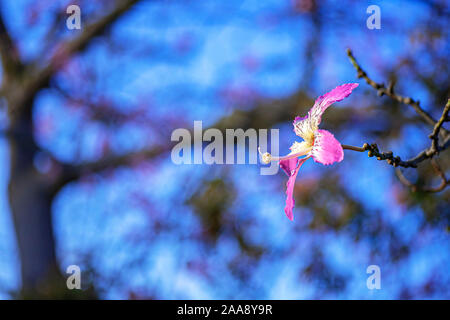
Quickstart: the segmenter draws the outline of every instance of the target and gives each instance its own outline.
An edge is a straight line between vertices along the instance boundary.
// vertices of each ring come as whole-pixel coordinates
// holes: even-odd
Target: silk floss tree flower
[[[263,163],[267,164],[273,161],[278,161],[280,166],[286,173],[289,177],[287,182],[285,214],[292,222],[293,218],[293,209],[295,202],[293,198],[293,192],[296,177],[301,166],[308,158],[313,158],[315,162],[325,165],[329,165],[343,160],[344,154],[342,146],[332,133],[326,130],[319,129],[322,115],[327,108],[334,103],[342,100],[350,95],[353,89],[357,87],[358,83],[347,83],[339,86],[317,99],[314,104],[305,117],[296,117],[293,123],[295,133],[304,140],[301,142],[294,142],[290,148],[291,152],[288,155],[280,157],[273,156],[269,153],[262,154],[258,148]]]

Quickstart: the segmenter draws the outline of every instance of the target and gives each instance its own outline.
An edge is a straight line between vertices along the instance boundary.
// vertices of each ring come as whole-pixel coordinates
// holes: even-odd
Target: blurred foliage
[[[60,270],[73,261],[81,265],[89,285],[79,294],[63,290],[42,293],[42,297],[159,299],[196,298],[449,298],[449,189],[437,194],[413,192],[400,184],[390,166],[361,154],[345,153],[345,162],[328,168],[311,162],[300,172],[295,188],[296,207],[294,224],[286,219],[283,210],[286,175],[259,176],[256,166],[174,166],[170,161],[170,151],[166,148],[157,157],[118,164],[114,169],[87,171],[58,190],[52,207]],[[340,83],[356,81],[355,73],[345,55],[345,48],[350,45],[367,71],[381,82],[396,81],[398,91],[421,99],[429,112],[438,116],[450,94],[449,4],[445,1],[382,3],[382,31],[370,31],[365,28],[367,2],[290,0],[277,2],[201,1],[140,3],[83,52],[71,58],[34,100],[33,123],[38,147],[52,155],[53,163],[44,162],[42,176],[49,181],[58,176],[65,166],[95,162],[132,151],[168,145],[173,128],[192,128],[192,120],[204,119],[204,125],[219,128],[281,128],[282,154],[295,139],[290,126],[295,115],[304,115],[317,96]],[[428,140],[429,130],[409,107],[376,95],[375,91],[362,83],[349,100],[327,111],[323,124],[345,144],[361,145],[365,142],[375,142],[381,147],[398,151],[402,157],[414,156]],[[41,20],[48,35],[35,38],[42,43],[33,45],[26,32],[26,23],[13,31],[25,58],[47,60],[58,42],[71,36],[69,32],[51,25],[61,23],[64,0],[32,12],[28,23]],[[372,263],[382,267],[384,294],[368,296],[365,268]],[[425,164],[416,171],[408,168],[404,173],[419,185],[434,185],[437,181],[430,164]],[[85,16],[93,20],[111,4],[78,0]],[[449,168],[448,150],[440,155],[441,167]],[[272,39],[251,49],[252,42],[266,37]],[[223,46],[228,31],[234,34],[228,46]]]

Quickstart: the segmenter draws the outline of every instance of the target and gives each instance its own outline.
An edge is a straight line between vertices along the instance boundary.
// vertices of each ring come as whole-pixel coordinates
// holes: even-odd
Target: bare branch
[[[351,150],[359,152],[364,152],[369,149],[366,148],[366,144],[365,143],[363,147],[359,147],[348,145],[343,145],[343,144],[341,145],[343,149]]]
[[[351,50],[347,48],[347,54],[352,64],[356,70],[358,78],[363,78],[371,86],[377,90],[379,96],[386,95],[396,101],[412,106],[416,112],[427,123],[433,127],[433,132],[428,136],[431,140],[431,145],[417,154],[416,156],[408,160],[403,160],[398,156],[394,156],[392,151],[380,152],[376,144],[371,144],[365,143],[363,147],[358,147],[342,145],[343,149],[351,150],[359,152],[363,152],[368,151],[368,156],[371,157],[375,156],[380,161],[386,160],[387,163],[395,167],[416,168],[418,164],[430,158],[434,169],[441,178],[442,182],[438,187],[425,187],[419,188],[423,191],[436,192],[443,190],[448,184],[445,174],[441,169],[433,157],[450,146],[450,134],[443,126],[444,122],[449,121],[450,100],[448,100],[438,121],[434,120],[429,113],[422,109],[419,102],[409,97],[405,97],[394,93],[394,83],[390,83],[387,89],[384,84],[373,81],[361,67],[358,63],[353,55]],[[400,181],[405,185],[409,187],[414,191],[418,191],[419,187],[408,180],[398,168],[396,173]],[[439,146],[439,136],[442,136],[442,142]]]
[[[406,168],[411,167],[415,168],[417,164],[428,158],[425,151],[421,152],[418,156],[406,161],[402,161],[399,156],[395,157],[391,151],[380,153],[377,148],[376,144],[368,145],[370,144],[366,143],[362,147],[358,147],[347,145],[342,145],[343,149],[355,151],[359,152],[363,152],[368,151],[369,158],[370,157],[376,156],[378,160],[386,160],[387,162],[395,167],[401,166]],[[438,192],[444,190],[448,183],[449,183],[444,173],[437,162],[434,158],[430,161],[435,171],[441,179],[441,184],[436,187],[420,187],[408,180],[403,174],[399,168],[396,169],[396,174],[401,183],[410,188],[414,192],[418,191],[429,192]]]
[[[396,169],[396,174],[401,183],[408,187],[414,192],[420,191],[434,193],[439,192],[445,189],[449,182],[446,178],[445,173],[444,173],[435,159],[432,159],[431,162],[434,169],[441,179],[441,183],[438,186],[434,187],[425,187],[417,186],[419,185],[413,183],[408,179],[407,179],[399,168]]]
[[[432,192],[437,192],[441,191],[446,187],[449,182],[446,177],[444,172],[441,168],[437,160],[436,159],[432,159],[431,162],[434,169],[441,179],[441,184],[437,187],[431,188],[427,188],[427,190],[425,191]]]
[[[347,54],[352,64],[356,70],[358,78],[362,78],[372,87],[377,90],[379,96],[386,95],[398,102],[406,104],[411,106],[422,119],[431,126],[435,126],[437,121],[426,111],[420,106],[420,102],[413,99],[409,97],[402,96],[394,92],[394,84],[392,83],[386,88],[384,84],[373,81],[361,67],[356,60],[351,50],[347,48]],[[443,137],[446,137],[448,134],[447,130],[439,126],[438,130],[440,129]]]
[[[421,151],[414,157],[408,160],[404,161],[398,156],[394,157],[392,151],[380,152],[377,145],[365,143],[362,147],[358,147],[346,145],[342,145],[343,149],[354,150],[352,151],[363,152],[368,151],[368,156],[371,157],[375,156],[379,160],[386,160],[388,164],[392,165],[395,167],[399,166],[407,168],[411,167],[416,168],[418,164],[427,159],[433,158],[436,155],[450,146],[450,135],[447,135],[442,144],[443,145],[439,145],[438,133],[444,122],[448,120],[448,115],[450,107],[450,101],[449,99],[446,105],[439,120],[435,125],[432,134],[429,136],[432,142],[430,147]]]
[[[439,152],[439,147],[438,143],[439,137],[439,133],[442,126],[445,121],[448,121],[448,116],[450,108],[450,99],[449,99],[446,104],[440,118],[434,127],[432,132],[429,138],[432,139],[432,144],[431,148],[436,151]],[[445,145],[444,143],[444,147],[445,149]]]
[[[401,166],[406,168],[411,167],[416,167],[418,162],[422,161],[422,158],[418,159],[411,159],[407,161],[403,161],[399,156],[394,156],[392,151],[380,152],[376,144],[371,144],[365,143],[362,147],[358,147],[347,145],[342,145],[343,149],[345,149],[359,152],[363,152],[368,151],[368,157],[374,157],[381,161],[386,160],[388,164],[395,166],[393,167]]]
[[[420,163],[427,159],[432,158],[439,151],[431,151],[432,147],[421,151],[416,156],[412,158],[407,160],[403,160],[398,156],[394,156],[392,151],[380,152],[378,148],[377,144],[372,144],[364,143],[363,147],[359,147],[347,145],[342,145],[343,149],[345,149],[359,152],[363,152],[368,151],[368,157],[375,157],[379,160],[382,161],[386,160],[387,163],[395,167],[416,168],[418,165]],[[440,147],[439,150],[444,150],[444,147]]]
[[[417,186],[408,179],[407,179],[399,168],[398,167],[395,171],[397,177],[402,184],[411,189],[411,191],[416,192],[417,190]]]
[[[42,69],[39,69],[27,84],[28,92],[33,93],[37,92],[40,89],[47,86],[50,79],[53,75],[69,57],[78,52],[82,51],[90,42],[93,38],[101,34],[120,17],[130,9],[133,5],[140,0],[123,0],[118,2],[117,6],[112,11],[95,22],[83,27],[83,32],[75,38],[62,43],[57,51],[47,66]],[[36,62],[32,65],[38,65],[40,62]]]
[[[170,150],[172,146],[170,144],[165,147],[159,146],[152,147],[151,149],[146,149],[121,155],[109,155],[97,161],[82,163],[78,165],[63,165],[63,172],[59,181],[55,184],[54,188],[57,192],[62,186],[87,174],[97,173],[104,170],[115,168],[122,166],[127,166],[147,160],[153,159]]]
[[[23,66],[21,62],[16,48],[13,41],[8,32],[4,23],[2,12],[0,12],[0,52],[3,69],[6,76],[13,74]]]

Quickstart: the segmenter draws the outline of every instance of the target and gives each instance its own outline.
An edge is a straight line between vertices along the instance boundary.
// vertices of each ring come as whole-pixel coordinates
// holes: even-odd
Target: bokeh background
[[[409,107],[382,96],[358,78],[345,53],[348,47],[371,77],[380,82],[396,81],[396,91],[419,101],[437,119],[449,97],[449,1],[318,1],[312,0],[144,1],[57,1],[6,0],[1,2],[2,42],[8,34],[11,41],[2,69],[0,160],[0,299],[36,297],[122,299],[450,299],[449,190],[433,193],[413,192],[398,181],[392,167],[365,154],[346,150],[343,162],[326,167],[308,160],[301,169],[295,187],[294,223],[289,221],[284,213],[286,175],[261,176],[260,165],[174,165],[170,159],[171,133],[176,128],[192,129],[194,120],[203,120],[203,128],[280,128],[280,153],[285,153],[296,137],[292,130],[293,117],[307,113],[315,98],[342,83],[357,82],[361,85],[346,99],[326,111],[321,127],[332,131],[341,143],[359,146],[366,142],[376,142],[379,147],[409,159],[429,144],[430,129]],[[415,169],[405,169],[404,174],[419,185],[437,185],[439,181],[427,161]],[[91,26],[119,7],[123,9],[102,28],[68,54],[61,54],[61,48],[86,34]],[[72,292],[65,288],[66,268],[74,263],[82,269],[82,291]],[[66,7],[75,3],[81,7],[81,30],[66,29]],[[368,30],[366,7],[374,4],[381,8],[381,30]],[[381,290],[368,290],[366,268],[374,264],[381,268]],[[439,155],[442,168],[449,167],[448,151]]]

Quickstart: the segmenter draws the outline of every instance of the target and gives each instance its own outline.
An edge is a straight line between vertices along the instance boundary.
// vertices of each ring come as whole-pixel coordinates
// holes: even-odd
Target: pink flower
[[[296,117],[293,123],[295,133],[305,141],[299,142],[294,142],[290,148],[291,152],[287,155],[283,157],[275,157],[268,153],[261,154],[262,160],[266,164],[272,161],[279,161],[280,166],[289,176],[286,193],[287,194],[285,212],[288,218],[293,221],[293,209],[295,202],[293,198],[293,192],[296,177],[301,166],[306,160],[312,157],[314,161],[325,165],[329,165],[333,163],[343,161],[344,155],[342,147],[331,132],[317,128],[321,121],[321,116],[328,107],[334,103],[342,100],[350,95],[353,89],[357,87],[358,83],[350,83],[339,86],[317,99],[314,105],[305,117]],[[305,156],[302,158],[298,157]]]

